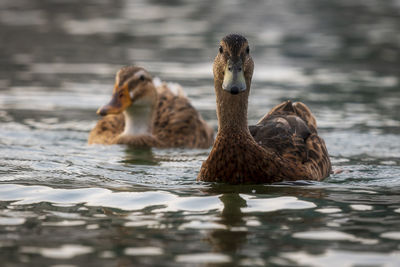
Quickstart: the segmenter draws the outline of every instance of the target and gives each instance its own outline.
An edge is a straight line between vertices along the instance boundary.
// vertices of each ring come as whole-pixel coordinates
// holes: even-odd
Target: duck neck
[[[125,126],[124,131],[121,135],[128,135],[130,136],[135,135],[152,134],[152,126],[153,118],[155,113],[154,111],[155,109],[153,103],[135,103],[127,108],[124,112],[125,122]]]
[[[218,135],[221,134],[230,136],[233,135],[250,135],[248,128],[247,121],[247,115],[248,101],[249,89],[237,95],[233,95],[223,90],[221,81],[215,81],[215,88],[217,105],[218,127]]]

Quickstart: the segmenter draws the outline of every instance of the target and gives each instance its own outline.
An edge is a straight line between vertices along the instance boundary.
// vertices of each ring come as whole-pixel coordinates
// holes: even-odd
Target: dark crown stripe
[[[223,38],[223,40],[227,45],[234,55],[237,55],[242,47],[247,41],[247,39],[241,35],[237,34],[229,34]]]
[[[143,68],[134,66],[128,66],[121,68],[119,75],[120,80],[119,81],[119,86],[121,86],[128,80],[133,77],[135,73],[141,70],[145,70]]]

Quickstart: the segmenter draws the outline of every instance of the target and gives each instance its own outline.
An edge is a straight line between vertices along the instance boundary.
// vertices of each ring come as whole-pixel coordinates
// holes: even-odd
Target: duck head
[[[111,100],[109,103],[99,108],[97,114],[104,116],[111,114],[117,114],[121,113],[131,106],[136,106],[145,105],[150,106],[156,101],[156,90],[152,81],[152,76],[144,69],[139,67],[129,66],[121,69],[116,73],[115,83]]]
[[[214,61],[213,69],[216,88],[220,88],[225,92],[234,95],[249,91],[254,67],[253,61],[250,55],[250,50],[248,42],[246,38],[238,34],[231,34],[226,36],[221,40],[218,53]]]

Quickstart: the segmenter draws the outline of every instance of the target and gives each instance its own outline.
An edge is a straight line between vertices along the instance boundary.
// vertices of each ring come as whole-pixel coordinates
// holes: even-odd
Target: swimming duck
[[[137,147],[157,147],[161,148],[174,147],[197,148],[207,148],[211,146],[213,141],[213,130],[207,124],[185,96],[181,87],[177,85],[177,92],[173,92],[169,85],[162,83],[157,87],[149,73],[143,68],[132,66],[121,68],[116,75],[115,84],[111,101],[99,109],[96,113],[105,117],[98,121],[95,127],[91,130],[88,141],[89,144],[125,144]]]
[[[304,103],[287,101],[276,106],[259,121],[256,125],[248,127],[247,122],[247,115],[248,99],[254,66],[250,53],[249,44],[245,37],[235,34],[225,36],[220,43],[219,51],[214,61],[213,68],[218,120],[218,132],[212,149],[207,159],[202,165],[197,179],[202,181],[223,182],[235,184],[244,183],[271,183],[286,180],[320,180],[328,176],[331,171],[331,165],[327,150],[323,139],[318,136],[315,117]]]

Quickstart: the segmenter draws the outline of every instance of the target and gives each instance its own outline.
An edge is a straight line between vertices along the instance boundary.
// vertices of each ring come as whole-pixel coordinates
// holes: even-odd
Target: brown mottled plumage
[[[287,101],[275,107],[254,126],[247,127],[247,114],[248,98],[254,66],[253,61],[249,53],[248,42],[244,37],[236,34],[226,36],[221,42],[219,52],[215,59],[213,67],[219,129],[215,142],[209,156],[202,166],[198,176],[198,180],[219,182],[238,183],[269,183],[287,180],[320,180],[328,176],[331,171],[331,163],[323,139],[317,135],[316,119],[304,103]]]
[[[175,95],[165,83],[157,87],[154,85],[153,80],[149,73],[142,68],[130,66],[121,69],[116,76],[116,81],[112,98],[109,104],[104,106],[98,110],[99,114],[104,116],[90,132],[88,144],[125,144],[138,147],[155,147],[164,148],[171,147],[204,148],[211,146],[213,139],[213,131],[206,123],[184,95],[181,88],[178,88],[178,92]]]

